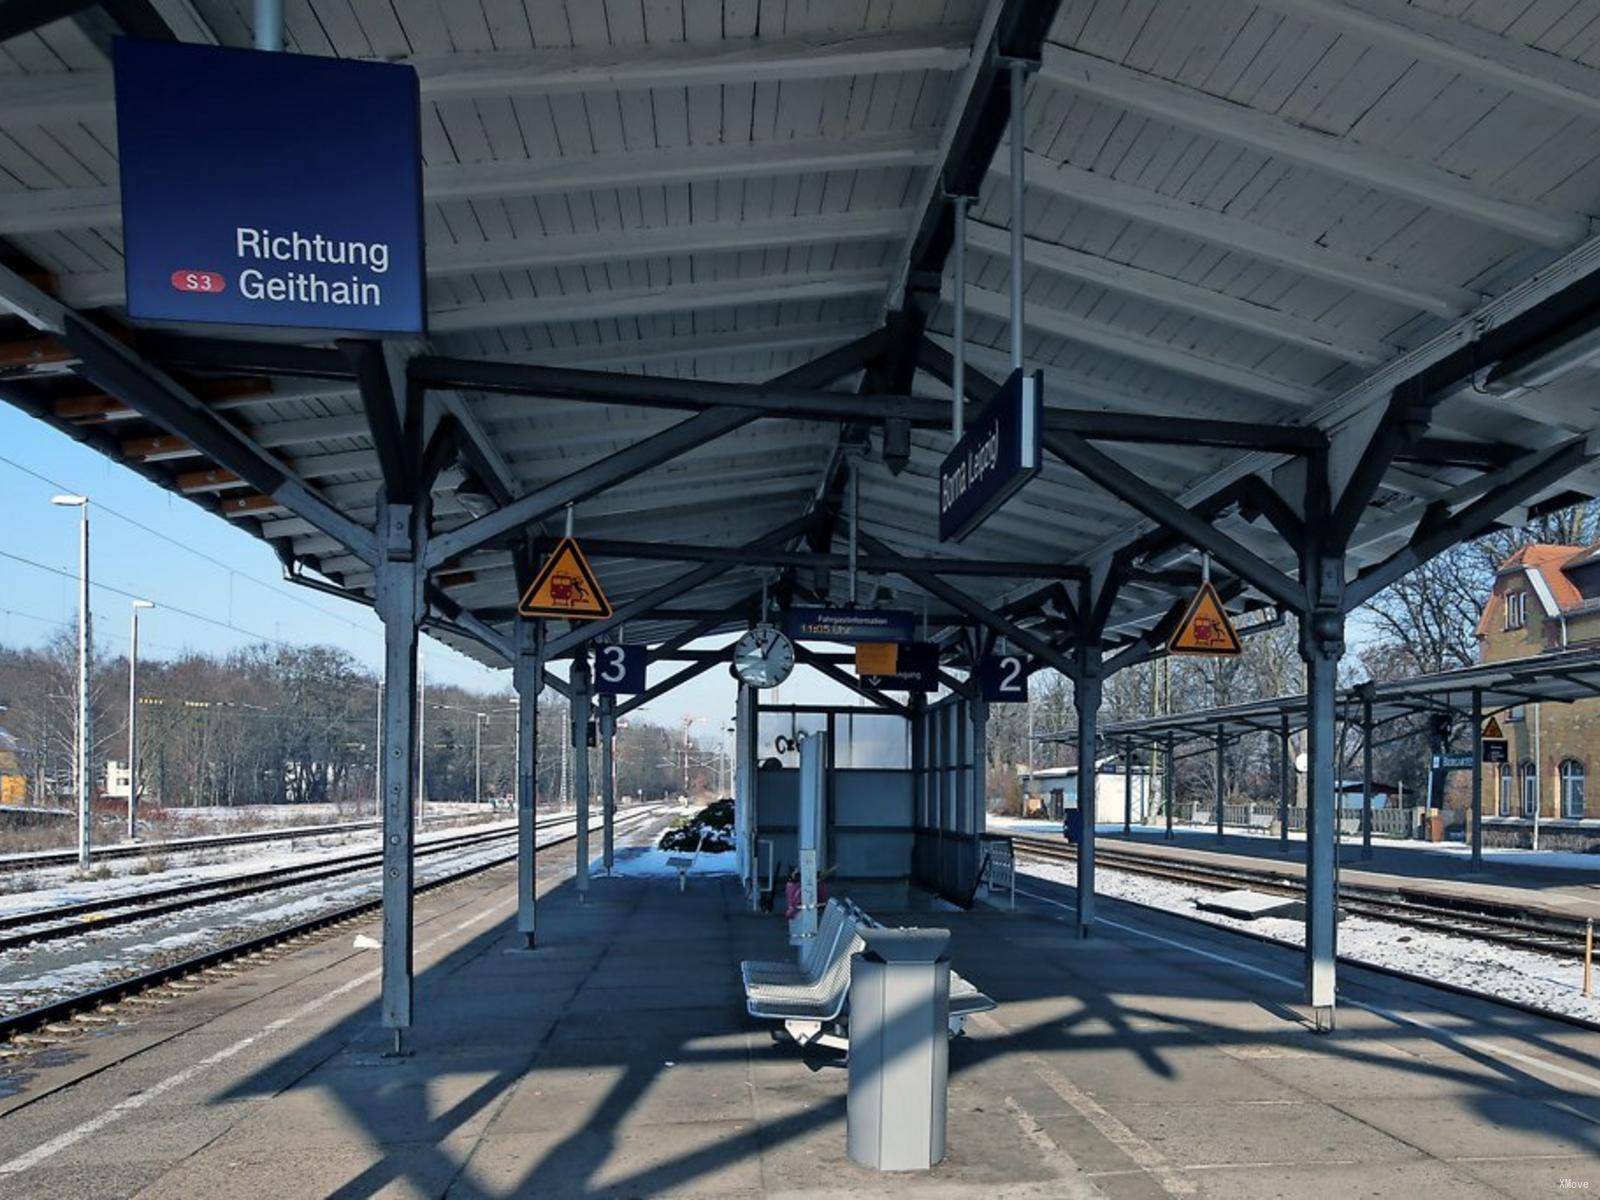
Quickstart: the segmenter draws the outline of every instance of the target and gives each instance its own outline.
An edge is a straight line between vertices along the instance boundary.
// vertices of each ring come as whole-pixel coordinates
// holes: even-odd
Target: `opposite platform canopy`
[[[1451,720],[1471,716],[1475,691],[1485,717],[1535,703],[1564,703],[1593,698],[1600,690],[1600,651],[1584,650],[1530,656],[1461,669],[1341,689],[1337,702],[1341,721],[1360,724],[1364,697],[1370,693],[1372,721],[1376,726],[1409,717],[1437,716]],[[1177,744],[1220,737],[1230,741],[1252,734],[1298,732],[1307,724],[1307,699],[1304,693],[1206,710],[1099,724],[1099,735],[1107,749],[1118,750],[1130,742],[1140,750],[1164,745],[1169,737]],[[1074,744],[1076,729],[1041,734],[1038,741]]]
[[[412,64],[420,75],[431,343],[377,354],[328,342],[227,340],[126,329],[108,35],[116,31],[248,47],[247,6],[213,0],[45,3],[0,9],[0,225],[10,321],[0,374],[4,398],[270,541],[288,567],[369,599],[386,426],[409,384],[427,388],[430,443],[435,549],[490,507],[525,502],[498,537],[436,558],[435,618],[454,643],[492,663],[517,597],[516,538],[535,556],[562,533],[564,498],[628,640],[655,643],[745,624],[765,579],[786,599],[846,598],[847,450],[858,445],[862,600],[929,610],[932,630],[954,648],[977,607],[1057,646],[1077,576],[1122,551],[1107,643],[1148,640],[1199,578],[1199,532],[1228,541],[1213,575],[1234,607],[1279,605],[1299,564],[1278,533],[1296,526],[1303,454],[1326,451],[1335,482],[1349,479],[1395,388],[1414,387],[1433,421],[1407,438],[1356,513],[1346,575],[1463,535],[1462,512],[1508,519],[1600,489],[1586,439],[1596,426],[1594,373],[1585,365],[1600,248],[1589,235],[1600,186],[1600,22],[1516,0],[1141,0],[537,2],[312,0],[287,8],[287,50]],[[978,402],[1007,371],[1008,135],[1024,139],[1027,367],[1044,371],[1049,454],[1042,474],[959,547],[936,542],[936,474],[949,440],[952,193],[966,193],[968,390]],[[1008,132],[1010,57],[1038,62],[1026,85],[1026,129]]]

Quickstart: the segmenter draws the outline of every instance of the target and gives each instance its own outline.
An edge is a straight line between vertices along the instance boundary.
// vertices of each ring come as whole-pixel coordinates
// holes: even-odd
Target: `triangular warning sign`
[[[1204,581],[1188,606],[1168,642],[1168,652],[1175,654],[1218,656],[1238,656],[1242,649],[1241,641],[1226,613],[1221,597],[1209,581]]]
[[[1482,736],[1486,740],[1504,740],[1505,736],[1496,717],[1491,716],[1484,728]]]
[[[538,575],[520,600],[517,611],[521,616],[579,620],[610,618],[613,611],[578,544],[573,538],[564,537],[545,561]]]

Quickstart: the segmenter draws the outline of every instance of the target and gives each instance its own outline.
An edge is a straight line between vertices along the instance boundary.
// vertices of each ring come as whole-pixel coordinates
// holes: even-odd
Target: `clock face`
[[[774,687],[783,682],[792,671],[795,659],[793,646],[787,637],[774,626],[764,623],[756,626],[744,635],[734,647],[734,672],[742,682],[759,688]]]

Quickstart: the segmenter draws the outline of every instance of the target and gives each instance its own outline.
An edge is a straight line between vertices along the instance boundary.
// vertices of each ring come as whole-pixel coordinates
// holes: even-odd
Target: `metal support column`
[[[1278,810],[1280,851],[1287,853],[1289,840],[1288,824],[1291,788],[1291,749],[1289,716],[1285,714],[1281,719],[1279,757],[1279,787]]]
[[[1225,791],[1225,736],[1219,728],[1216,737],[1214,786],[1215,794],[1216,837],[1219,845],[1224,843],[1225,838],[1224,825]]]
[[[1165,816],[1165,838],[1170,841],[1174,839],[1173,823],[1174,817],[1176,762],[1175,749],[1175,736],[1169,732],[1166,741],[1163,781]]]
[[[741,877],[752,912],[759,908],[760,896],[756,842],[754,751],[755,689],[741,682],[737,687],[735,717],[735,838]]]
[[[1074,681],[1074,698],[1078,721],[1077,740],[1078,775],[1077,802],[1082,821],[1076,873],[1077,907],[1077,931],[1080,938],[1089,936],[1094,920],[1096,782],[1097,725],[1102,696],[1101,655],[1097,639],[1094,645],[1081,644],[1077,649],[1079,673]]]
[[[382,766],[383,887],[382,902],[382,1025],[394,1030],[394,1053],[406,1053],[406,1032],[412,1024],[412,945],[413,813],[416,782],[417,652],[421,617],[424,610],[422,572],[411,506],[380,502],[378,529],[382,556],[375,572],[375,605],[385,630],[384,755]]]
[[[1366,686],[1362,693],[1362,730],[1363,742],[1362,763],[1363,785],[1362,836],[1362,858],[1369,861],[1372,857],[1373,783],[1372,740],[1373,736],[1372,689]]]
[[[589,819],[590,777],[587,733],[590,710],[589,669],[586,655],[581,651],[574,660],[571,675],[571,695],[570,704],[575,823],[576,868],[575,885],[580,903],[587,901],[589,886]]]
[[[615,700],[614,696],[605,696],[598,699],[600,753],[602,821],[603,825],[603,870],[609,877],[614,866],[615,768],[615,733],[616,729]]]
[[[987,770],[987,736],[988,704],[980,697],[976,697],[968,702],[971,731],[970,755],[972,763],[969,818],[966,831],[980,838],[986,829]]]
[[[536,944],[536,807],[538,698],[542,687],[543,670],[539,652],[542,644],[542,627],[539,622],[517,617],[513,633],[516,654],[513,666],[513,684],[517,698],[517,724],[515,734],[517,772],[515,784],[518,834],[517,873],[517,931],[530,951]]]
[[[1133,788],[1133,744],[1131,740],[1126,740],[1124,744],[1124,768],[1125,772],[1124,787],[1124,838],[1131,838],[1131,815]]]
[[[1307,749],[1306,924],[1306,1000],[1316,1011],[1317,1029],[1325,1032],[1333,1029],[1336,988],[1337,900],[1336,885],[1336,831],[1338,818],[1335,774],[1337,665],[1343,649],[1344,614],[1336,609],[1320,607],[1302,619],[1301,651],[1307,667],[1308,699]],[[1329,559],[1323,565],[1342,574],[1342,560]]]
[[[1482,869],[1482,732],[1483,722],[1481,689],[1473,688],[1472,693],[1472,711],[1470,734],[1470,748],[1472,757],[1471,806],[1471,866],[1474,871]]]

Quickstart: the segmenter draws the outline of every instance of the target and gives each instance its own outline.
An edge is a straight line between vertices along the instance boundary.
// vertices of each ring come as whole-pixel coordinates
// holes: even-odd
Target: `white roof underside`
[[[1590,214],[1600,211],[1600,4],[1590,0],[1064,0],[1027,93],[1026,351],[1052,405],[1269,423],[1356,424],[1410,368],[1459,345],[1476,311],[1501,297],[1506,316],[1589,269]],[[909,246],[961,108],[989,6],[979,0],[647,0],[497,3],[475,0],[316,0],[288,5],[288,49],[413,62],[421,72],[432,347],[444,354],[737,382],[766,380],[876,328],[899,297]],[[106,56],[83,26],[67,19],[0,45],[0,235],[53,275],[61,298],[76,307],[118,309],[122,296],[115,132]],[[737,546],[807,511],[836,452],[836,424],[766,419],[581,505],[579,535]],[[902,552],[1052,562],[1091,560],[1144,528],[1135,513],[1057,462],[958,549],[936,544],[934,478],[948,438],[921,431],[902,475],[870,460],[861,474],[862,528]],[[339,507],[370,525],[380,475],[354,390],[286,379],[276,393],[218,406]],[[679,413],[467,393],[461,399],[523,490],[539,486],[684,418]],[[1466,393],[1440,406],[1434,434],[1534,449],[1596,427],[1595,380],[1582,372],[1514,402]],[[971,366],[994,376],[1006,373],[1008,178],[1002,151],[969,214],[968,325]],[[1471,493],[1474,470],[1395,468],[1356,540],[1353,569],[1397,548],[1426,504]],[[1165,494],[1184,499],[1273,461],[1195,447],[1108,445],[1107,451]],[[154,6],[184,39],[249,46],[248,5],[225,0],[155,0]],[[368,588],[368,569],[288,512],[266,513],[260,528],[350,587]],[[450,594],[468,607],[505,608],[517,598],[506,553],[469,555],[473,581]],[[613,604],[685,569],[668,562],[596,561]],[[674,602],[696,610],[725,606],[760,587],[758,572],[738,566]],[[1124,629],[1160,616],[1171,597],[1130,585],[1117,612]],[[1288,567],[1277,539],[1230,516],[1231,534]],[[962,590],[996,604],[1020,589],[1016,580],[961,578]],[[446,477],[434,500],[440,529],[466,520]],[[884,600],[918,606],[916,589],[894,577],[868,580]],[[629,640],[653,640],[682,627],[658,622],[629,626]],[[950,274],[931,333],[948,345]],[[1588,472],[1561,485],[1595,493],[1600,479]],[[947,398],[947,388],[919,374],[917,391]]]

